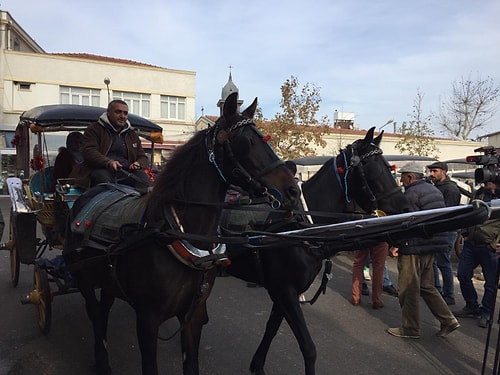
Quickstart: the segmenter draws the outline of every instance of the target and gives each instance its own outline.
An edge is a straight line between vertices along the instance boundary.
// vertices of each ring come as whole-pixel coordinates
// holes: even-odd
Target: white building
[[[11,167],[15,151],[11,143],[14,131],[20,116],[24,111],[36,106],[50,104],[76,104],[106,107],[110,99],[122,99],[128,102],[130,112],[149,119],[162,127],[165,141],[155,157],[155,163],[162,161],[160,155],[167,156],[168,150],[189,138],[195,130],[195,85],[196,73],[191,71],[168,69],[133,61],[80,53],[76,54],[55,54],[46,52],[23,29],[8,12],[0,10],[0,172],[4,176],[12,172]],[[64,136],[55,137],[48,145],[54,151],[65,143]]]

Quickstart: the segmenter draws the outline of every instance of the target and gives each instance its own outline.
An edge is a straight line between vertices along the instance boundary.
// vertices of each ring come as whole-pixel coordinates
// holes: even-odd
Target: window
[[[162,94],[161,99],[161,118],[181,120],[185,120],[186,114],[186,97],[164,96]]]
[[[27,82],[13,82],[18,85],[18,90],[21,91],[31,91],[31,83]]]
[[[150,117],[150,99],[151,95],[149,94],[137,93],[127,92],[113,91],[113,99],[120,99],[126,102],[129,108],[129,112],[141,116],[146,117]]]
[[[60,86],[60,104],[70,104],[83,105],[100,106],[100,90],[96,89],[83,88],[79,87],[72,87]]]

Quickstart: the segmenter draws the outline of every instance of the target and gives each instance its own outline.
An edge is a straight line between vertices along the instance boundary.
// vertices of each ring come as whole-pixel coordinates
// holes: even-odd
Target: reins
[[[275,161],[262,170],[254,177],[242,166],[239,160],[235,157],[230,140],[230,135],[236,130],[247,125],[251,126],[251,129],[259,134],[251,118],[246,118],[237,122],[227,130],[221,129],[217,122],[213,127],[207,129],[205,137],[205,142],[208,158],[210,162],[215,168],[219,176],[224,183],[228,184],[228,180],[224,174],[222,166],[223,160],[220,155],[217,158],[216,149],[216,144],[221,145],[227,158],[234,166],[231,172],[234,177],[241,178],[259,195],[266,196],[273,208],[280,208],[283,197],[279,191],[273,189],[269,190],[259,182],[260,178],[274,169],[285,164],[277,155]],[[218,139],[221,132],[226,133],[221,135],[221,139],[226,134],[226,138],[222,141]]]
[[[347,148],[341,151],[343,166],[338,164],[339,158],[334,158],[333,164],[334,172],[340,187],[343,190],[346,203],[351,203],[348,185],[349,172],[352,170],[356,172],[361,180],[362,188],[367,194],[371,203],[370,211],[377,211],[378,208],[377,201],[384,198],[376,197],[367,181],[363,161],[373,156],[383,154],[382,150],[377,146],[372,143],[375,148],[364,154],[358,155],[356,142],[351,145],[351,153],[348,164]],[[384,197],[393,193],[392,191],[383,195]]]

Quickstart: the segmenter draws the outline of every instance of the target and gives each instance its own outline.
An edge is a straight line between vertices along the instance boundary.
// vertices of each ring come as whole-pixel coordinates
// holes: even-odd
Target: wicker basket
[[[41,225],[49,227],[52,227],[55,223],[55,203],[53,199],[50,200],[46,199],[43,203],[41,208],[36,214],[37,219]]]

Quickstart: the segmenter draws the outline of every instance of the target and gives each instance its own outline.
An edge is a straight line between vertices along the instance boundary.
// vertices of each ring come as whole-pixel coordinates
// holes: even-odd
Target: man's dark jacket
[[[442,181],[435,182],[435,186],[440,190],[443,195],[446,207],[456,206],[460,205],[461,195],[456,183],[449,178],[449,176],[445,176],[447,177]]]
[[[112,132],[116,132],[112,127],[107,117],[106,112],[100,117],[99,121],[88,126],[84,133],[84,139],[81,147],[81,151],[84,157],[84,162],[73,169],[71,176],[76,179],[76,184],[81,187],[86,188],[90,186],[90,174],[94,169],[107,168],[108,164],[112,159],[106,156],[111,147],[113,140],[113,136]],[[127,123],[120,132],[123,136],[127,147],[128,157],[129,163],[139,162],[142,168],[148,168],[148,159],[141,145],[141,142],[137,134],[127,120]]]
[[[415,182],[405,188],[405,194],[413,211],[418,211],[445,207],[443,195],[436,187],[422,179]],[[403,255],[416,254],[418,255],[425,254],[446,252],[448,249],[448,235],[446,231],[442,233],[438,233],[429,238],[420,237],[414,238],[410,238],[399,244],[399,254]]]

